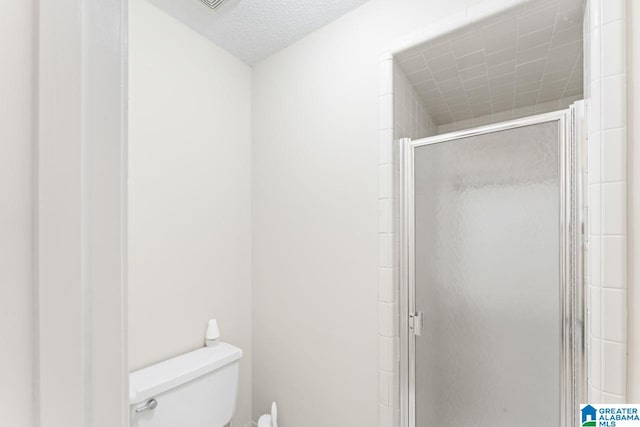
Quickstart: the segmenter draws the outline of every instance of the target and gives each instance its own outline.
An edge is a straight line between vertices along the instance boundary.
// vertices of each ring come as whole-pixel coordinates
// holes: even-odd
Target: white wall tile
[[[379,141],[378,154],[378,164],[391,164],[393,159],[392,157],[393,139],[393,129],[386,129],[379,131],[378,137]]]
[[[380,199],[378,202],[378,231],[381,233],[390,233],[394,232],[394,224],[393,211],[394,199]]]
[[[590,286],[589,289],[590,305],[591,303],[590,312],[590,317],[589,321],[590,327],[590,331],[591,336],[598,338],[602,337],[601,316],[601,295],[602,291],[600,287],[594,286]]]
[[[396,357],[396,338],[391,338],[382,336],[378,336],[379,350],[379,369],[388,372],[393,372],[397,371]]]
[[[588,199],[589,209],[588,219],[589,223],[588,225],[590,234],[594,235],[598,235],[601,233],[602,213],[602,209],[601,184],[590,184],[589,187]]]
[[[601,183],[601,135],[599,132],[595,132],[588,136],[588,178],[590,184],[595,183]]]
[[[429,79],[428,93],[424,93],[421,87],[416,86],[423,99],[432,118],[440,126],[468,119],[482,117],[486,121],[486,114],[513,110],[515,101],[519,107],[571,97],[581,99],[583,94],[582,75],[582,26],[579,22],[580,8],[573,7],[574,21],[569,25],[556,25],[572,15],[554,1],[538,0],[533,8],[525,7],[526,14],[522,17],[522,9],[502,16],[498,20],[479,22],[473,27],[455,31],[449,35],[451,42],[446,40],[435,48],[428,42],[423,45],[422,54],[426,62],[425,69],[416,71],[422,64],[418,57],[403,56],[400,66],[407,74],[410,81],[417,85],[424,79]],[[502,89],[498,94],[498,86],[517,83],[520,87],[527,86],[531,92],[536,92],[528,105],[520,98],[516,100]],[[473,102],[475,88],[491,86],[491,92],[483,96],[489,105],[490,110],[485,111],[485,106]],[[435,103],[447,106],[451,113],[440,111],[436,112]],[[521,116],[513,113],[502,113],[500,118]],[[421,51],[419,46],[411,50],[415,55]],[[462,123],[456,123],[452,128],[461,129]],[[546,111],[560,108],[557,103]],[[417,74],[428,71],[425,77]]]
[[[386,164],[380,165],[378,167],[378,175],[379,183],[378,190],[379,192],[378,196],[380,199],[389,198],[393,198],[393,188],[394,182],[393,177],[393,165],[390,163]]]
[[[626,340],[626,293],[624,290],[603,288],[601,296],[602,312],[606,314],[602,316],[602,339],[622,343]]]
[[[514,60],[508,61],[498,65],[491,67],[487,69],[488,76],[491,78],[497,77],[508,73],[515,72],[515,58]]]
[[[619,369],[626,365],[626,348],[624,344],[610,342],[604,341],[602,344],[603,348],[602,355],[603,359],[602,388],[604,392],[621,396],[626,394],[626,369]]]
[[[407,137],[413,139],[417,139],[435,134],[436,128],[431,117],[423,104],[423,98],[415,91],[418,87],[423,91],[437,89],[435,81],[431,79],[431,72],[428,70],[423,70],[426,74],[426,80],[415,85],[409,80],[400,64],[396,63],[394,67],[394,130],[393,134],[395,139]],[[416,76],[423,71],[411,75],[415,82]],[[417,79],[422,81],[422,77]]]
[[[384,60],[380,61],[379,70],[379,95],[387,95],[392,93],[393,89],[393,57],[389,57]]]
[[[378,383],[379,391],[379,403],[388,406],[392,404],[392,400],[393,378],[393,374],[389,372],[384,371],[380,370],[379,373],[379,379]]]
[[[566,108],[574,102],[582,98],[579,96],[560,99],[535,104],[535,100],[539,95],[537,90],[532,93],[532,98],[527,100],[524,106],[468,119],[456,121],[442,125],[437,126],[437,133],[441,134],[470,128],[528,116],[535,114],[539,114],[558,110],[564,108]],[[599,153],[597,157],[590,157],[598,160],[597,164],[599,167]],[[527,93],[520,95],[515,95],[516,100],[523,95],[527,95]],[[529,106],[533,102],[534,104]]]
[[[589,135],[602,131],[601,119],[602,115],[601,90],[601,80],[597,79],[590,83],[590,94],[591,98],[587,104],[588,108],[588,117],[587,126]]]
[[[477,51],[483,49],[483,41],[481,36],[478,32],[451,41],[452,46],[455,56],[459,57],[467,55]]]
[[[624,127],[626,120],[626,95],[626,75],[622,74],[613,76],[602,78],[602,94],[601,92],[602,112],[602,130],[609,130]]]
[[[529,49],[540,45],[548,42],[550,39],[554,29],[553,25],[548,27],[539,29],[533,32],[523,35],[518,38],[518,49],[523,50]]]
[[[499,122],[509,120],[513,118],[513,111],[511,110],[505,110],[507,111],[503,111],[493,114],[492,115],[492,120],[496,122]]]
[[[411,81],[415,84],[415,88],[417,89],[419,88],[424,90],[430,87],[435,89],[435,82],[431,71],[427,68],[420,70],[416,71],[408,75]],[[425,84],[430,81],[434,84],[431,86]]]
[[[591,52],[589,52],[589,61],[590,59],[588,70],[589,68],[590,82],[598,82],[601,78],[601,60],[602,38],[602,32],[600,28],[593,28],[590,33],[590,46]]]
[[[598,235],[596,236],[590,236],[588,246],[588,269],[590,281],[590,285],[601,286],[602,275],[601,261],[601,251],[602,237]]]
[[[398,373],[394,373],[392,380],[392,386],[391,393],[390,397],[391,405],[396,411],[396,416],[399,415],[400,403],[400,377]]]
[[[604,24],[617,20],[621,20],[625,18],[625,0],[607,0],[602,2],[601,9],[601,19]]]
[[[386,405],[380,404],[378,406],[378,420],[379,426],[394,426],[394,410],[390,407]]]
[[[420,53],[409,58],[405,59],[400,62],[401,67],[405,72],[405,73],[409,74],[423,70],[427,67],[426,61],[423,55]]]
[[[625,234],[626,228],[626,185],[622,182],[616,182],[612,183],[602,183],[602,204],[603,208],[602,219],[602,233],[606,235],[620,235]]]
[[[611,394],[603,391],[601,392],[601,396],[600,403],[603,404],[624,404],[625,400],[624,396]]]
[[[591,190],[589,199],[589,216],[593,217],[594,210],[602,213],[597,220],[602,223],[601,227],[590,227],[589,246],[598,241],[601,245],[600,256],[589,254],[590,270],[595,270],[594,263],[600,264],[602,282],[591,274],[588,279],[591,291],[590,312],[591,334],[601,333],[604,338],[621,342],[603,341],[600,365],[594,360],[589,360],[590,402],[617,403],[624,402],[626,391],[626,358],[625,354],[626,332],[626,237],[626,163],[625,159],[626,119],[626,85],[624,0],[587,0],[586,54],[587,64],[587,107],[588,133],[590,140],[600,135],[600,150],[590,146],[589,153],[590,190],[601,182],[601,203],[597,206]],[[601,308],[595,307],[598,301],[596,288],[601,292]],[[599,344],[592,335],[589,342],[592,349]],[[602,329],[597,331],[596,322],[601,322]],[[590,174],[599,166],[599,173]]]
[[[533,11],[526,15],[519,17],[518,22],[518,27],[520,34],[526,34],[535,31],[547,22],[551,21],[555,18],[557,6],[550,5],[547,7]]]
[[[515,49],[508,49],[501,51],[487,55],[486,60],[488,68],[489,67],[497,66],[506,62],[514,60]]]
[[[379,335],[389,338],[394,338],[397,334],[397,328],[398,324],[397,313],[397,303],[388,303],[378,302],[379,312],[379,326],[378,331]]]
[[[379,234],[378,237],[379,266],[389,268],[396,267],[397,254],[395,253],[394,236],[391,234]]]
[[[378,214],[379,248],[378,293],[379,307],[378,311],[379,393],[379,426],[390,427],[394,425],[397,415],[392,406],[397,405],[395,396],[399,395],[397,365],[397,356],[398,314],[397,309],[398,241],[394,223],[396,212],[396,196],[398,182],[395,178],[397,165],[395,161],[396,150],[393,141],[394,133],[405,126],[410,127],[410,121],[405,120],[406,112],[414,109],[412,94],[406,87],[404,74],[398,77],[395,73],[391,105],[395,122],[392,128],[379,131],[379,195]]]
[[[622,181],[626,181],[626,134],[625,129],[620,128],[602,132],[602,142],[603,146],[602,155],[602,182]]]
[[[625,26],[623,20],[618,20],[605,24],[602,28],[602,76],[605,77],[625,72],[626,40],[625,33]]]
[[[582,39],[582,29],[578,26],[574,26],[555,33],[552,39],[552,46],[563,46],[567,44],[573,43]]]
[[[383,267],[379,267],[378,272],[378,298],[380,302],[384,302],[391,303],[396,301],[397,276],[398,272],[397,268]]]
[[[592,29],[600,28],[599,27],[602,23],[601,4],[603,0],[587,0],[587,6],[589,18],[589,27]],[[604,0],[605,2],[608,0]]]
[[[627,268],[626,255],[626,238],[623,236],[601,236],[602,252],[602,257],[601,261],[602,267],[602,287],[624,289],[626,282],[626,272]]]
[[[601,375],[602,363],[602,343],[600,339],[596,338],[592,338],[589,347],[588,362],[590,369],[590,381],[592,386],[597,388],[601,388]],[[594,403],[598,401],[592,400],[588,400]]]
[[[393,124],[393,107],[394,107],[392,94],[388,94],[380,96],[379,103],[379,129],[388,129],[392,128]]]
[[[554,100],[550,101],[536,104],[535,107],[536,113],[540,113],[552,111],[559,109],[560,109],[560,100]]]

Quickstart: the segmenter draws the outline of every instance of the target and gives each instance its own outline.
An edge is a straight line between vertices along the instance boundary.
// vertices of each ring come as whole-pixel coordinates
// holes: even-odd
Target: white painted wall
[[[32,427],[35,419],[34,390],[34,326],[33,244],[34,168],[34,142],[35,106],[34,102],[35,60],[35,1],[4,2],[0,16],[0,52],[3,57],[0,84],[0,167],[0,290],[0,335],[2,342],[0,353],[0,425],[16,427]]]
[[[251,221],[251,71],[248,66],[144,0],[131,0],[130,5],[130,92],[129,245],[130,255],[129,326],[130,368],[134,370],[202,346],[207,321],[210,317],[219,319],[223,339],[243,349],[239,400],[234,425],[242,427],[251,419]]]
[[[391,41],[477,2],[470,0],[410,0],[404,1],[372,0],[361,7],[255,66],[253,76],[253,347],[254,357],[253,386],[254,415],[267,410],[271,400],[278,400],[282,427],[372,426],[378,423],[378,393],[388,391],[377,380],[378,363],[377,246],[378,215],[377,198],[378,63],[380,55]]]

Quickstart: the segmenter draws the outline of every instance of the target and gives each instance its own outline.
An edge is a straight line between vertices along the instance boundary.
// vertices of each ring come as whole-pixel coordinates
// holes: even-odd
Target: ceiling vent
[[[219,9],[224,5],[230,1],[228,0],[201,0],[201,2],[214,11]]]

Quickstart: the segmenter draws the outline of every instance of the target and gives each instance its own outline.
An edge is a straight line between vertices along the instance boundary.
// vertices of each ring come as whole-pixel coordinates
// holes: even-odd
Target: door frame
[[[126,212],[127,188],[127,56],[128,0],[61,0],[53,2],[40,1],[35,27],[38,43],[36,189],[36,332],[36,425],[43,427],[128,427],[127,296]]]
[[[415,348],[415,337],[410,324],[410,316],[415,310],[414,173],[415,148],[537,124],[557,121],[559,126],[560,150],[560,282],[561,330],[560,379],[561,397],[560,408],[562,427],[574,427],[577,421],[576,414],[580,404],[586,402],[586,320],[584,284],[584,236],[586,224],[585,189],[583,185],[586,171],[586,152],[583,128],[584,102],[578,101],[568,109],[415,140],[404,138],[399,141],[400,197],[400,385],[401,426],[406,427],[416,427],[415,376],[416,361]]]

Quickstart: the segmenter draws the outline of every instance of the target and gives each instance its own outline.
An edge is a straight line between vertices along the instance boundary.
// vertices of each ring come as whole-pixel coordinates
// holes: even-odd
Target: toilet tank
[[[131,373],[130,378],[130,413],[131,427],[222,427],[229,423],[234,413],[237,399],[239,374],[239,360],[242,356],[242,350],[226,343],[219,343],[212,347],[205,347]],[[141,410],[152,398],[157,402],[154,409]]]

